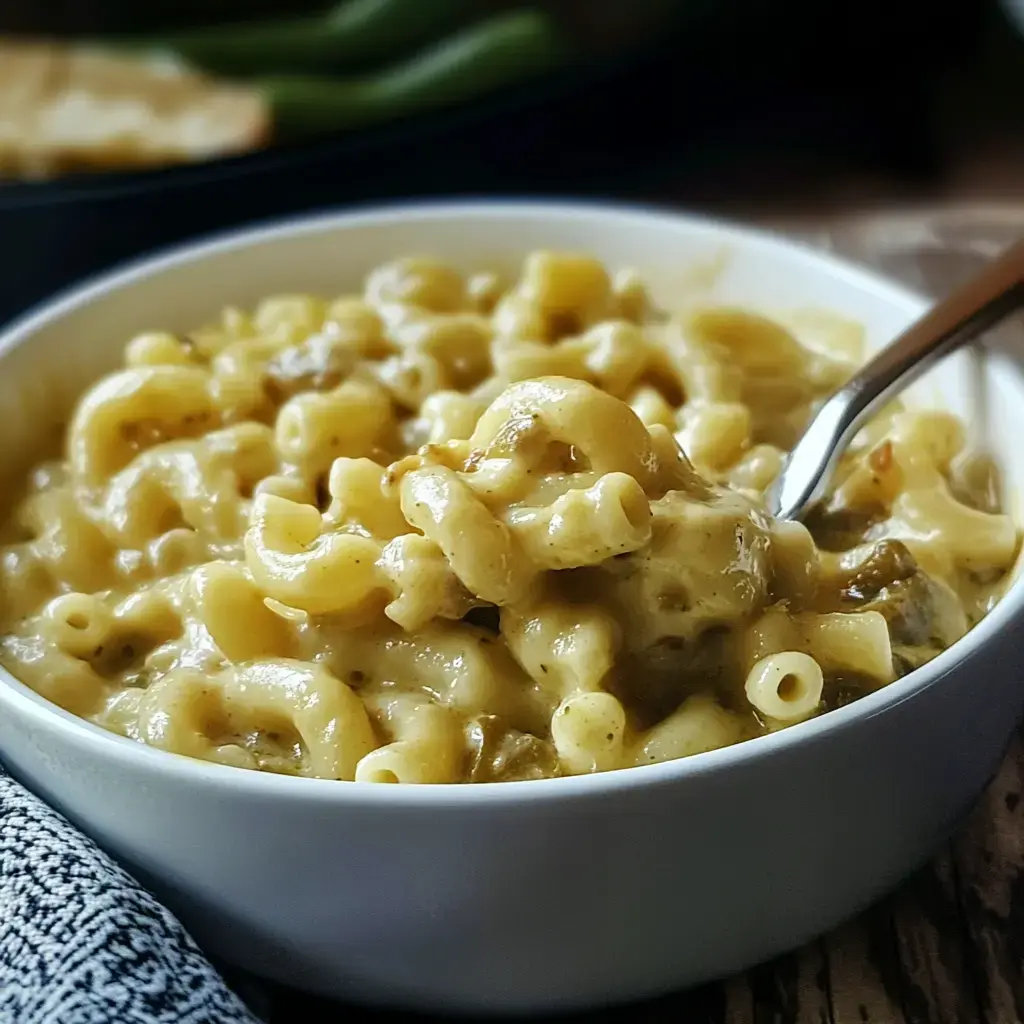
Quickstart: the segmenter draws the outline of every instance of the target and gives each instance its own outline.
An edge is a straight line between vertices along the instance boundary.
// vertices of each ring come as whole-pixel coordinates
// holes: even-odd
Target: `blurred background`
[[[0,4],[0,235],[6,249],[0,295],[0,322],[85,274],[190,235],[311,208],[436,195],[574,195],[670,204],[774,224],[928,203],[1024,201],[1024,0],[830,0],[536,0],[149,0],[3,0]]]

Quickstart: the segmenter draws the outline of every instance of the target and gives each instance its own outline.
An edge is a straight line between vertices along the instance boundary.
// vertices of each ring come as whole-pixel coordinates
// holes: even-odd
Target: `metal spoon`
[[[930,310],[883,349],[866,366],[822,406],[790,454],[781,473],[766,495],[769,511],[779,519],[799,520],[822,499],[843,451],[866,421],[892,398],[950,353],[987,331],[1024,306],[1024,239],[1013,244],[984,270]]]

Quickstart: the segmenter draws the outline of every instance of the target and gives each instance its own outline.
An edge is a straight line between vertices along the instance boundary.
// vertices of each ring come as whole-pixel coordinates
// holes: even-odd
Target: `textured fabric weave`
[[[94,844],[0,769],[0,1024],[259,1024],[240,999],[231,991],[175,917]]]

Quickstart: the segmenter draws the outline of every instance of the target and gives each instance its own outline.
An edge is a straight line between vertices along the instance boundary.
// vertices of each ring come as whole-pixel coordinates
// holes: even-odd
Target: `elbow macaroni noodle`
[[[784,324],[744,310],[711,307],[667,320],[656,315],[639,278],[575,253],[538,252],[508,286],[488,270],[469,276],[426,258],[401,259],[372,271],[361,294],[327,300],[295,294],[264,300],[252,313],[234,309],[185,338],[153,331],[128,342],[124,367],[89,389],[70,420],[62,459],[37,466],[8,522],[0,560],[4,618],[0,662],[49,700],[129,738],[176,753],[244,768],[358,782],[437,783],[519,780],[595,772],[689,756],[799,723],[891,682],[952,644],[993,605],[1018,554],[1018,528],[995,504],[992,468],[967,448],[962,424],[950,414],[887,408],[844,456],[831,494],[805,525],[770,521],[761,498],[814,409],[852,371],[856,330],[832,331],[836,343],[805,347]]]

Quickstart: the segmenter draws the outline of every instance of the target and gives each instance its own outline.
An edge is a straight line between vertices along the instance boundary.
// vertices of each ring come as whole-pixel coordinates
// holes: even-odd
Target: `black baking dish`
[[[570,71],[462,107],[302,145],[273,148],[236,158],[143,173],[95,175],[0,186],[0,235],[4,254],[0,279],[0,322],[82,275],[146,250],[199,233],[320,206],[394,198],[486,193],[624,195],[670,194],[685,201],[689,188],[714,177],[724,167],[788,147],[815,154],[820,160],[906,171],[932,168],[931,101],[937,67],[968,52],[980,21],[979,4],[928,5],[922,0],[821,4],[806,0],[743,0],[728,16],[706,17],[641,52],[579,65]],[[928,22],[927,46],[920,45],[921,25]]]

